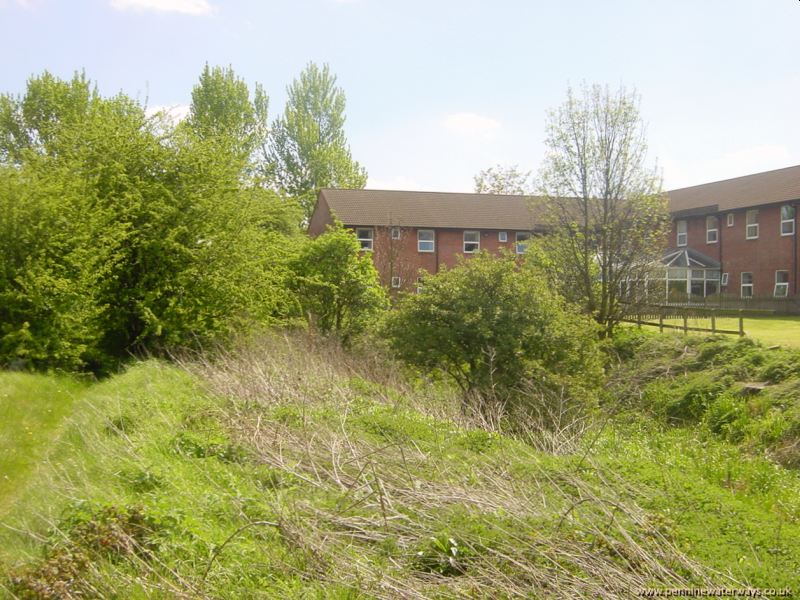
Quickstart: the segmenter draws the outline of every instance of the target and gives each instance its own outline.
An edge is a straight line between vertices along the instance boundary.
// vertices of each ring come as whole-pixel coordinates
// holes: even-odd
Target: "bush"
[[[506,255],[498,258],[481,254],[425,280],[425,284],[420,293],[403,297],[385,322],[384,331],[394,352],[406,362],[429,372],[440,372],[459,385],[466,402],[475,394],[500,402],[521,401],[541,393],[568,394],[571,398],[592,399],[602,376],[602,370],[596,324],[573,311],[563,300],[551,291],[537,270],[530,266],[519,267],[514,256]]]

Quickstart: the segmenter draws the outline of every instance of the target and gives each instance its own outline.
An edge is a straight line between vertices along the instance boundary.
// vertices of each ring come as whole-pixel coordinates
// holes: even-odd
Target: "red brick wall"
[[[687,217],[688,246],[721,262],[721,271],[729,273],[729,281],[723,292],[740,296],[741,272],[753,272],[753,292],[755,296],[773,296],[776,270],[789,270],[789,295],[798,295],[797,281],[800,276],[800,250],[797,243],[797,213],[795,219],[795,235],[782,236],[780,232],[780,205],[758,206],[759,238],[750,240],[746,239],[746,210],[729,211],[734,213],[734,225],[727,226],[727,212],[719,213],[719,243],[707,245],[705,231],[705,216]],[[670,236],[670,246],[677,247],[676,218]]]
[[[456,265],[460,256],[469,259],[470,255],[463,254],[463,234],[465,230],[457,229],[435,229],[434,253],[419,252],[417,248],[417,228],[400,227],[400,240],[391,240],[391,227],[375,227],[373,237],[373,260],[380,275],[383,284],[390,288],[392,276],[401,277],[401,289],[406,291],[415,289],[420,270],[435,273],[445,266],[450,268]],[[504,248],[514,252],[516,230],[507,230],[507,243],[499,242],[497,230],[475,230],[480,232],[480,249],[495,253]]]

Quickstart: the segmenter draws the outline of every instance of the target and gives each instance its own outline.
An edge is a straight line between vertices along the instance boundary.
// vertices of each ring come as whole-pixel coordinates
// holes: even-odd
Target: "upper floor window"
[[[400,288],[401,286],[401,278],[398,276],[393,276],[391,279],[391,287],[394,288]]]
[[[463,236],[463,249],[464,253],[474,253],[480,250],[480,233],[477,231],[464,231]]]
[[[741,272],[741,298],[749,298],[753,296],[753,274],[750,272]]]
[[[718,239],[718,235],[719,221],[718,217],[714,216],[706,216],[706,240],[708,244],[717,243]]]
[[[786,236],[795,234],[795,207],[792,205],[783,205],[781,208],[781,235]]]
[[[527,247],[531,236],[530,232],[516,232],[516,254],[523,254]]]
[[[370,228],[356,228],[356,236],[362,250],[373,251],[373,230]]]
[[[746,211],[746,239],[757,239],[759,236],[758,210],[756,209]]]
[[[425,252],[427,253],[434,252],[435,246],[435,235],[433,230],[417,230],[418,252]]]
[[[734,218],[734,213],[728,213],[727,216],[727,226],[731,228],[734,224],[735,216]]]
[[[394,240],[399,240],[401,237],[401,232],[399,227],[392,227],[391,230],[391,239]]]
[[[498,241],[503,243],[507,242],[508,238],[507,233],[506,231],[502,231],[498,232]]]
[[[789,274],[787,270],[776,270],[775,278],[774,297],[784,297],[788,296],[789,280]]]
[[[677,242],[677,246],[686,246],[688,241],[687,221],[683,220],[676,221]]]

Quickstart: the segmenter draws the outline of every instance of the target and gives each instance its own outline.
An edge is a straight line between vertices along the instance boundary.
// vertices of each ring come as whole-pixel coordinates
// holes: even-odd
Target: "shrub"
[[[404,296],[385,322],[384,331],[394,352],[406,362],[429,372],[443,373],[461,388],[466,405],[475,394],[503,403],[510,400],[521,401],[541,393],[568,394],[571,398],[591,399],[603,375],[596,325],[588,318],[573,312],[563,300],[550,290],[540,273],[533,266],[520,268],[513,256],[492,257],[483,253],[425,280],[421,293]]]

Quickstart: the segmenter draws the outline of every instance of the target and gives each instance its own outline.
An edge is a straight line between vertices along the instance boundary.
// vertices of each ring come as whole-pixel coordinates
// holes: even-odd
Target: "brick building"
[[[672,274],[672,290],[677,296],[682,289],[693,297],[712,296],[718,293],[741,298],[781,298],[798,296],[799,258],[797,237],[797,209],[800,202],[800,165],[787,168],[679,189],[668,192],[673,225],[669,242],[671,256],[685,251],[702,265],[693,271],[690,265],[676,266]],[[700,286],[701,269],[707,282]]]
[[[800,203],[800,165],[783,169],[670,191],[668,195],[673,225],[663,266],[646,285],[656,301],[697,302],[725,298],[798,298],[798,280],[800,276],[800,251],[797,240],[797,210]],[[535,198],[500,195],[399,191],[322,189],[309,226],[309,235],[320,235],[335,217],[355,231],[363,249],[371,252],[384,285],[397,290],[417,287],[420,269],[436,274],[442,266],[455,266],[459,256],[468,256],[479,250],[498,251],[503,248],[521,253],[525,239],[547,231]]]
[[[525,241],[533,234],[545,231],[537,222],[531,202],[523,196],[458,193],[322,189],[307,231],[313,236],[321,234],[335,217],[347,227],[353,229],[364,250],[372,251],[374,262],[385,286],[398,290],[411,290],[418,286],[420,269],[436,274],[442,266],[453,267],[460,257],[468,256],[480,250],[523,252]]]

